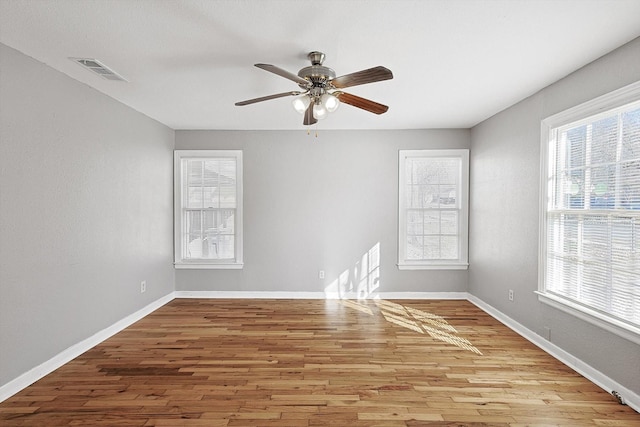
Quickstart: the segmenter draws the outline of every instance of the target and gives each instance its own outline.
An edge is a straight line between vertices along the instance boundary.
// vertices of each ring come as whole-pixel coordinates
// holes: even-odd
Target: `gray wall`
[[[84,85],[4,45],[0,47],[0,386],[62,351],[174,290],[172,259],[172,158],[174,131]],[[141,280],[147,280],[147,293],[140,294]]]
[[[323,292],[328,286],[335,290],[337,285],[348,291],[352,283],[355,291],[362,275],[363,256],[368,257],[369,251],[377,245],[380,252],[378,292],[426,291],[463,292],[467,289],[467,271],[398,271],[397,265],[398,150],[428,148],[469,148],[470,132],[465,130],[370,131],[324,131],[320,122],[317,137],[304,131],[176,131],[176,149],[242,149],[244,165],[244,270],[176,270],[176,291],[262,291]],[[319,269],[327,271],[325,280],[317,278]]]
[[[546,117],[624,86],[640,79],[640,39],[637,39],[478,125],[472,129],[471,169],[470,248],[469,292],[544,337],[544,327],[551,328],[551,341],[578,358],[632,390],[640,393],[640,347],[635,344],[539,302],[535,294],[538,284],[539,187],[540,183],[540,121]],[[514,302],[508,301],[508,289],[514,289]]]

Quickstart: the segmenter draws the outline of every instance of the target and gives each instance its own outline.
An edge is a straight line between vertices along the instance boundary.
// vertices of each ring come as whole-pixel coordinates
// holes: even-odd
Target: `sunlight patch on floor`
[[[338,299],[340,305],[360,312],[370,316],[376,315],[370,304],[371,300],[386,321],[420,334],[428,335],[435,339],[471,352],[483,355],[471,342],[457,335],[458,331],[444,317],[418,309],[387,300],[380,299],[380,241],[367,250],[353,267],[345,270],[325,287],[325,295],[327,299]]]

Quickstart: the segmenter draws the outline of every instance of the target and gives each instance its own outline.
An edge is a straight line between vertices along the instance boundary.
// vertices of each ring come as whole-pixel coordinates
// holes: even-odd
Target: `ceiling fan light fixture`
[[[308,107],[311,101],[308,95],[304,95],[294,99],[292,102],[293,107],[298,113],[303,114],[304,114]]]
[[[340,103],[339,99],[335,96],[331,94],[327,93],[325,93],[321,98],[321,102],[329,113],[333,113],[339,107]]]
[[[328,115],[328,111],[326,107],[322,104],[324,103],[318,102],[320,103],[315,103],[313,106],[313,113],[314,117],[318,120],[322,120],[323,119]]]

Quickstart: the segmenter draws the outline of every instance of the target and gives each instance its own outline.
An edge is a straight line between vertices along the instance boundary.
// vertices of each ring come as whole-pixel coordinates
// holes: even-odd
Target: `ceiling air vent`
[[[128,81],[120,75],[103,64],[99,61],[95,59],[89,58],[69,58],[73,61],[84,67],[89,70],[99,75],[103,78],[108,80],[117,81]]]

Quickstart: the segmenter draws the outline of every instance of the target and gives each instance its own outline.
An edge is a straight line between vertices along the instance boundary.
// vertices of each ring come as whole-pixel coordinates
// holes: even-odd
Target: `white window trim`
[[[242,150],[174,150],[174,265],[176,269],[243,269],[243,187]],[[221,157],[233,157],[237,159],[236,167],[237,193],[236,220],[235,229],[236,233],[235,240],[235,257],[234,261],[224,260],[203,260],[191,261],[182,259],[182,249],[181,245],[183,224],[182,208],[183,194],[181,160],[188,158],[218,158]]]
[[[425,149],[423,150],[399,150],[398,213],[398,261],[397,265],[399,270],[468,270],[468,227],[469,205],[469,149]],[[405,181],[405,160],[409,157],[459,157],[462,161],[460,181],[460,200],[461,206],[459,220],[459,259],[454,261],[438,260],[429,261],[425,260],[414,261],[406,259],[405,247],[406,231],[406,223],[404,219]]]
[[[556,114],[548,117],[541,122],[541,143],[539,219],[538,278],[538,289],[537,293],[539,301],[606,330],[640,345],[640,328],[631,325],[553,294],[546,292],[545,285],[547,235],[546,237],[547,217],[548,187],[549,147],[550,132],[554,129],[622,106],[640,98],[640,81],[639,81]]]

